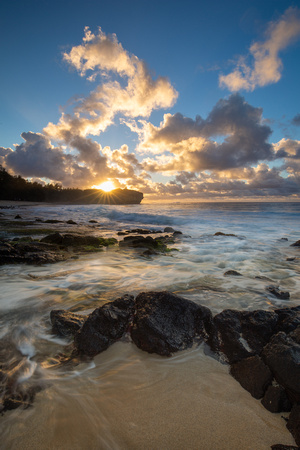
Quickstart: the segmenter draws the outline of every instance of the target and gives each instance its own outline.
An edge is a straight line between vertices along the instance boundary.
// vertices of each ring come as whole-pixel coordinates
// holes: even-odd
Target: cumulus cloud
[[[273,160],[276,156],[272,145],[267,143],[272,131],[263,121],[261,108],[256,108],[247,103],[243,97],[238,94],[232,94],[229,98],[219,100],[205,120],[199,116],[194,120],[183,116],[178,113],[174,115],[166,114],[162,123],[158,127],[142,121],[139,126],[130,124],[131,129],[138,132],[141,140],[139,151],[159,155],[154,158],[146,158],[143,165],[147,170],[155,172],[184,170],[197,172],[207,170],[227,170],[231,168],[246,167],[264,160]]]
[[[5,157],[5,166],[17,174],[27,177],[47,178],[55,182],[60,182],[65,186],[81,186],[88,187],[94,178],[99,178],[99,173],[95,174],[91,168],[81,164],[77,157],[69,153],[65,153],[62,147],[53,146],[48,137],[40,133],[26,132],[21,135],[25,142],[15,146],[15,150],[7,149],[7,153]],[[105,169],[106,160],[103,158],[103,164]]]
[[[153,78],[145,63],[134,55],[128,53],[118,41],[116,35],[107,35],[99,28],[98,33],[94,34],[86,27],[82,43],[63,54],[64,61],[83,76],[94,82],[100,76],[100,83],[86,96],[77,97],[72,103],[71,112],[63,112],[57,123],[48,122],[42,133],[22,133],[24,143],[15,146],[15,150],[2,148],[0,152],[0,162],[15,172],[27,177],[45,177],[53,181],[59,181],[65,186],[75,185],[85,187],[98,184],[107,178],[117,177],[132,184],[141,183],[140,174],[143,170],[134,155],[130,153],[125,145],[118,149],[112,150],[106,146],[103,150],[101,145],[90,137],[98,135],[114,123],[116,114],[121,114],[128,118],[149,117],[153,110],[173,106],[178,94],[167,78],[160,76]]]
[[[283,65],[278,53],[283,50],[300,36],[300,16],[299,9],[295,8],[289,8],[277,22],[270,23],[266,33],[266,39],[262,42],[254,42],[251,46],[249,52],[252,59],[252,64],[247,64],[247,58],[242,55],[239,59],[236,67],[232,72],[227,75],[220,75],[219,80],[220,87],[225,87],[231,91],[236,91],[243,90],[252,91],[256,88],[280,81]]]
[[[86,27],[82,45],[72,47],[70,52],[63,55],[64,59],[69,65],[77,70],[81,76],[85,76],[92,71],[92,79],[89,75],[88,79],[95,80],[97,75],[101,76],[103,81],[86,97],[79,99],[74,108],[73,114],[63,114],[57,124],[49,123],[43,132],[57,140],[70,139],[70,135],[86,136],[91,135],[98,135],[114,122],[115,115],[120,113],[130,118],[140,117],[149,117],[153,110],[170,107],[175,103],[178,94],[167,78],[160,76],[154,79],[144,62],[134,55],[129,54],[118,41],[116,35],[107,35],[99,28],[97,36]]]
[[[278,168],[270,168],[265,164],[261,164],[244,173],[239,177],[232,178],[228,172],[225,177],[223,173],[205,173],[197,174],[190,172],[184,172],[177,175],[169,182],[165,184],[159,183],[154,186],[152,190],[152,195],[154,199],[157,194],[164,195],[165,198],[176,196],[183,198],[208,200],[225,199],[233,199],[272,198],[276,199],[286,197],[300,199],[299,181],[293,174],[283,178]]]
[[[279,142],[273,144],[274,151],[275,150],[277,157],[281,158],[294,159],[300,159],[300,141],[296,140],[282,138]]]

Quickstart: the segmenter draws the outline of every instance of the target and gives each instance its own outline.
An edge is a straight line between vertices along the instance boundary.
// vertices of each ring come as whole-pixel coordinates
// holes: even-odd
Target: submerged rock
[[[266,289],[273,295],[277,298],[285,300],[287,300],[291,297],[290,296],[289,292],[280,291],[278,287],[274,286],[268,286]]]
[[[50,318],[52,325],[52,329],[53,333],[63,336],[67,337],[74,336],[81,327],[87,318],[87,316],[72,313],[68,311],[64,310],[52,310],[50,314]]]
[[[229,270],[225,272],[224,275],[225,276],[242,276],[242,274],[234,270]]]
[[[267,388],[270,384],[273,377],[271,372],[267,366],[264,363],[260,357],[256,355],[252,357],[247,358],[232,365],[230,369],[230,373],[241,385],[245,389],[251,394],[254,398],[259,399],[263,397]]]
[[[191,347],[195,338],[202,340],[206,338],[211,326],[212,315],[209,309],[203,306],[198,305],[188,300],[168,292],[147,292],[139,294],[136,298],[136,310],[131,331],[131,336],[134,343],[141,349],[150,353],[155,353],[165,356],[169,356],[173,353]]]
[[[163,236],[158,238],[154,238],[150,236],[145,236],[138,235],[136,236],[126,236],[123,240],[119,242],[119,246],[122,247],[141,248],[145,248],[149,250],[153,250],[159,252],[167,252],[171,250],[167,246],[168,243],[173,243],[174,241],[167,236]]]
[[[126,295],[102,306],[96,309],[86,320],[81,328],[77,333],[74,340],[75,346],[79,354],[83,354],[89,356],[94,356],[108,348],[113,343],[122,337],[127,330],[132,319],[134,308],[134,298],[130,295]]]
[[[300,240],[299,240],[294,243],[290,245],[292,246],[300,246]]]
[[[213,235],[216,236],[221,236],[234,237],[238,237],[234,234],[229,234],[221,232],[217,232]]]

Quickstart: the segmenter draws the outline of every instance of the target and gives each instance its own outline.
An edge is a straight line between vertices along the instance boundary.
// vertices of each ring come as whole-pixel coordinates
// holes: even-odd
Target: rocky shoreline
[[[70,360],[74,358],[93,357],[102,352],[119,339],[129,338],[141,350],[163,356],[169,356],[178,351],[182,351],[196,344],[204,343],[207,347],[207,352],[211,353],[221,361],[230,365],[230,373],[253,397],[260,400],[264,407],[273,413],[290,412],[287,427],[293,436],[298,446],[300,445],[300,307],[278,309],[273,312],[260,310],[248,312],[231,310],[225,310],[213,317],[211,311],[206,307],[168,292],[144,292],[135,297],[126,295],[97,309],[87,317],[62,310],[54,310],[50,313],[53,332],[63,336],[73,337]]]
[[[230,374],[271,413],[289,413],[286,426],[300,447],[300,306],[270,310],[242,311],[227,309],[214,316],[208,308],[167,291],[155,292],[142,292],[135,297],[127,294],[94,310],[90,315],[75,314],[65,310],[52,310],[50,317],[53,334],[68,338],[70,342],[67,353],[59,355],[61,363],[73,366],[83,359],[89,359],[104,351],[117,341],[128,340],[144,351],[166,357],[196,345],[204,345],[207,354],[230,366]],[[53,231],[37,239],[30,235],[30,230],[36,227],[36,221],[25,221],[19,216],[9,221],[2,216],[1,224],[4,228],[13,222],[23,222],[23,227],[29,227],[28,235],[23,237],[6,237],[0,239],[0,264],[38,264],[53,263],[77,257],[85,253],[100,251],[109,247],[135,251],[137,255],[148,258],[177,249],[168,247],[181,238],[181,232],[168,227],[161,230],[136,229],[119,231],[117,238],[102,237],[98,233],[91,235],[60,231],[60,224],[52,220]],[[14,368],[3,362],[0,369],[2,411],[31,406],[37,392],[46,387],[42,385],[17,385],[15,381],[19,369],[25,361],[15,359]],[[274,297],[289,300],[289,293],[281,291],[278,286],[269,286],[265,289]],[[8,352],[5,342],[1,342],[0,351],[3,357]],[[271,447],[278,450],[296,447],[277,444]],[[239,272],[227,271],[223,276],[243,276]],[[69,220],[67,225],[71,227],[78,224]],[[219,231],[215,236],[229,236]],[[300,247],[300,240],[291,245]]]

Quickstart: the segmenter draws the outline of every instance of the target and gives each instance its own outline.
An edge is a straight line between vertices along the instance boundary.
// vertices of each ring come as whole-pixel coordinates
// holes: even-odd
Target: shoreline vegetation
[[[77,204],[108,204],[115,205],[140,204],[143,198],[143,193],[133,190],[118,188],[108,192],[98,189],[63,188],[58,184],[48,184],[44,186],[37,182],[30,182],[19,176],[13,176],[7,172],[0,164],[0,201],[44,202],[46,203]]]
[[[74,314],[66,310],[51,310],[52,333],[70,340],[67,352],[59,356],[60,366],[73,367],[83,359],[91,359],[116,342],[129,339],[141,350],[167,357],[196,345],[204,344],[207,354],[230,366],[230,373],[254,398],[258,399],[267,410],[274,413],[291,413],[285,417],[288,429],[300,447],[300,306],[275,309],[271,311],[257,310],[253,311],[225,310],[213,317],[210,309],[167,291],[140,292],[135,298],[127,294],[96,309],[89,315]],[[0,206],[0,237],[0,258],[0,265],[16,263],[32,264],[36,265],[59,262],[91,252],[96,252],[111,247],[133,254],[137,257],[152,258],[178,250],[171,246],[181,239],[182,232],[169,227],[159,230],[141,228],[118,231],[115,237],[105,238],[101,236],[95,220],[90,221],[93,232],[90,236],[71,220],[65,222],[56,220],[24,219],[18,214],[13,217],[14,206]],[[13,371],[11,365],[21,364],[22,360],[18,361],[18,355],[9,355],[8,362],[3,361],[0,372],[1,382],[1,407],[3,411],[31,406],[36,395],[44,386],[27,383],[26,388],[13,382],[10,375]],[[280,291],[279,286],[266,286],[266,290],[276,297],[285,300],[289,300],[289,293]],[[230,233],[217,232],[214,236],[221,238],[239,237]],[[236,271],[226,271],[223,276],[244,276]],[[277,445],[271,446],[275,450],[298,447]],[[299,247],[300,241],[288,245]]]

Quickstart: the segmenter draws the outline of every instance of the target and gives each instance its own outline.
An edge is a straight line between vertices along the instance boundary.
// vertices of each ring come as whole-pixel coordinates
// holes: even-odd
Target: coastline
[[[67,449],[70,442],[90,443],[91,448],[99,448],[99,434],[89,421],[98,414],[100,418],[97,424],[108,441],[102,443],[104,448],[151,448],[155,445],[169,449],[183,448],[188,442],[191,449],[199,449],[199,441],[207,448],[235,449],[239,448],[262,449],[278,442],[293,445],[293,440],[280,414],[273,415],[265,409],[228,374],[228,367],[203,354],[203,348],[187,350],[166,360],[158,356],[145,354],[128,343],[117,343],[95,358],[95,367],[90,369],[86,363],[78,367],[78,374],[68,387],[63,379],[73,377],[72,373],[65,372],[62,379],[55,375],[55,370],[42,374],[54,380],[54,385],[39,393],[33,407],[23,411],[14,411],[5,413],[19,423],[24,422],[31,431],[30,435],[22,431],[21,427],[12,425],[4,416],[2,423],[11,433],[6,442],[10,448],[17,448],[21,440],[25,447],[37,448],[40,441],[45,449],[54,446]],[[55,269],[52,265],[33,269],[23,265],[21,286],[33,286],[32,281],[26,280],[26,273],[49,274],[74,267],[74,263],[60,262]],[[47,206],[43,203],[8,202],[2,206]],[[110,260],[109,251],[99,257],[102,261],[101,271]],[[114,252],[112,256],[123,271],[129,270],[118,259],[118,254]],[[43,285],[47,280],[44,276],[36,278],[36,286]],[[49,285],[50,290],[65,285],[64,275],[59,284]],[[80,271],[74,279],[75,291],[80,285]],[[150,270],[153,264],[151,260],[144,261],[143,267]],[[52,429],[44,431],[51,420],[54,424],[55,436]],[[140,263],[140,255],[135,256],[130,252],[130,258],[136,258],[136,264]],[[91,278],[97,283],[101,277],[100,273]],[[69,422],[65,423],[63,418],[71,412]],[[228,448],[224,442],[224,436],[228,436]],[[37,425],[32,426],[32,419]],[[87,281],[86,289],[90,289]],[[58,301],[56,296],[53,303]]]

